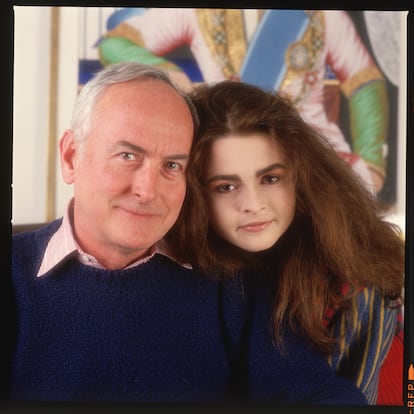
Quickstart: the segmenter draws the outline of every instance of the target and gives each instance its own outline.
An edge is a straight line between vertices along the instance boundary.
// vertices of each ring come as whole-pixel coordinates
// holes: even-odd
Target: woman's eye
[[[279,181],[280,179],[280,177],[279,176],[271,175],[267,175],[262,178],[262,182],[265,184],[273,184]]]
[[[223,185],[216,186],[214,189],[216,192],[221,193],[227,193],[233,191],[237,188],[234,184],[221,184]]]

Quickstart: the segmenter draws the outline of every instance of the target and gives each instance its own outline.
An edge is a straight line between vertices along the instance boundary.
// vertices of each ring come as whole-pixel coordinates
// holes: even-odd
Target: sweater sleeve
[[[224,301],[225,320],[224,329],[228,333],[229,343],[229,353],[232,357],[231,363],[236,367],[234,371],[236,375],[235,391],[247,397],[250,403],[260,402],[280,404],[321,404],[362,405],[366,404],[366,399],[352,382],[336,375],[334,370],[328,364],[325,357],[311,347],[310,343],[286,328],[282,344],[275,344],[270,328],[271,302],[269,292],[256,286],[253,290],[244,284],[243,298],[244,304],[242,313],[239,307],[232,306]],[[238,308],[237,318],[233,311]]]

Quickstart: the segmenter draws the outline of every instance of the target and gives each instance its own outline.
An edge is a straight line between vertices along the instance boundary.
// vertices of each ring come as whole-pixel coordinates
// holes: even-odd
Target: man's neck
[[[95,245],[89,241],[89,236],[83,240],[77,233],[75,228],[74,211],[74,201],[73,198],[69,206],[69,218],[73,237],[81,254],[89,264],[109,270],[121,270],[146,261],[154,254],[155,246],[154,246],[140,250],[134,249],[129,249],[122,246],[117,246],[113,244],[97,243]]]
[[[153,248],[145,250],[142,254],[136,252],[128,254],[115,251],[115,249],[111,248],[109,254],[98,254],[94,255],[88,254],[91,258],[96,260],[103,268],[110,270],[121,270],[129,267],[143,262],[147,259],[152,256],[154,250]]]

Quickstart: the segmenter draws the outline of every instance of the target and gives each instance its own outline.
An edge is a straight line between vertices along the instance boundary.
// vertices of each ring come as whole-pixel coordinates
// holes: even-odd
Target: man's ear
[[[74,178],[77,161],[79,156],[77,147],[75,144],[74,135],[72,130],[66,130],[60,140],[59,143],[60,156],[61,170],[64,181],[68,184],[72,184],[74,182]]]

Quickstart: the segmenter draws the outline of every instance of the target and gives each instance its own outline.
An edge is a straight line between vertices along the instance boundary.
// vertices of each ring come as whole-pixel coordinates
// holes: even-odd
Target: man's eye
[[[262,178],[262,182],[265,184],[273,184],[279,181],[280,179],[280,177],[275,175],[267,175]]]
[[[119,154],[121,159],[129,161],[129,160],[133,161],[137,159],[136,155],[133,153],[127,152],[123,152]]]
[[[233,184],[221,184],[223,185],[216,186],[214,189],[215,192],[222,193],[226,193],[234,191],[237,187]]]
[[[177,171],[181,169],[181,165],[178,163],[173,161],[169,161],[165,163],[166,168],[169,170],[173,171],[177,170]]]

